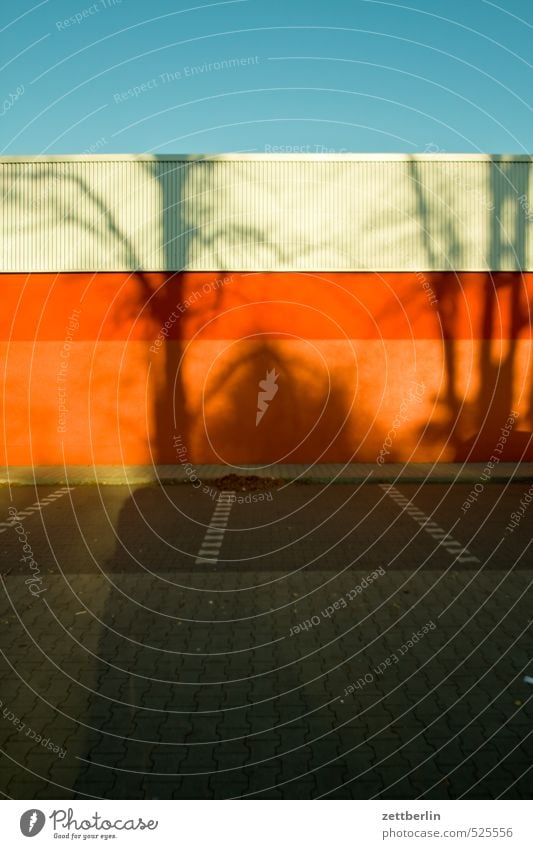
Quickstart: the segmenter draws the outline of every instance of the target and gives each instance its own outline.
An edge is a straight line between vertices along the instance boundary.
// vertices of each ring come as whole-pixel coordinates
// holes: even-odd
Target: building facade
[[[533,459],[529,441],[533,420],[532,306],[533,298],[533,158],[514,155],[325,155],[120,156],[8,157],[0,158],[3,308],[0,317],[3,372],[3,461],[5,465],[192,463],[347,462],[431,462],[489,460],[500,445],[498,460]]]

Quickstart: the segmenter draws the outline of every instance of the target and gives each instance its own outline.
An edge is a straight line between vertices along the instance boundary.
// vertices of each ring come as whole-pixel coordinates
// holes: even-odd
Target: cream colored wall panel
[[[132,270],[314,270],[531,270],[533,266],[533,158],[429,155],[417,156],[394,155],[280,156],[273,155],[72,157],[5,157],[0,159],[1,227],[2,242],[0,268],[2,272]]]

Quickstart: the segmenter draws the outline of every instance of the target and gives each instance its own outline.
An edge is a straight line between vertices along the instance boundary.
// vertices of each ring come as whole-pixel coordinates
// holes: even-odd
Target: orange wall
[[[511,411],[519,412],[499,459],[520,459],[527,447],[532,424],[533,392],[532,332],[533,273],[258,273],[94,273],[4,275],[0,339],[5,386],[2,442],[3,464],[126,464],[194,462],[439,461],[490,459]],[[278,391],[257,427],[256,418],[259,383],[272,368],[278,373]]]

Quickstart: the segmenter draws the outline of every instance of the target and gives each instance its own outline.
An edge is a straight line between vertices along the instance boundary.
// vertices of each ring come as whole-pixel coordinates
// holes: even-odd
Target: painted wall
[[[0,272],[149,270],[286,271],[533,270],[533,158],[525,156],[425,155],[349,155],[326,156],[230,155],[209,157],[123,156],[0,158],[0,194],[2,198]]]
[[[4,373],[3,464],[126,464],[194,462],[443,461],[489,459],[497,449],[499,459],[533,458],[528,442],[533,422],[533,375],[531,321],[533,273],[371,272],[276,272],[82,273],[1,275],[0,347]],[[257,424],[260,384],[275,369],[277,388]]]
[[[533,158],[525,156],[397,155],[347,155],[325,156],[232,155],[197,157],[178,156],[0,157],[2,310],[0,316],[3,381],[3,464],[128,464],[192,462],[440,461],[489,459],[500,444],[500,459],[532,458],[528,442],[533,422],[531,323],[533,264]]]

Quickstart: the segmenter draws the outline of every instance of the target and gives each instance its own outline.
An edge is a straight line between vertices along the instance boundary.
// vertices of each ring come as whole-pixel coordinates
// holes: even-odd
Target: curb
[[[193,484],[197,481],[206,482],[231,474],[270,477],[290,482],[326,485],[332,483],[339,484],[422,483],[445,484],[455,483],[468,484],[478,483],[486,468],[485,463],[433,465],[429,464],[389,464],[383,467],[372,464],[319,464],[312,467],[294,464],[282,464],[265,467],[238,467],[214,465],[180,466],[167,465],[155,466],[36,466],[0,467],[0,485],[22,486],[27,485],[55,486],[60,485],[117,485],[124,486]],[[500,463],[484,483],[500,484],[510,482],[524,482],[533,481],[533,463]]]

